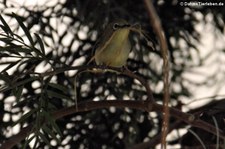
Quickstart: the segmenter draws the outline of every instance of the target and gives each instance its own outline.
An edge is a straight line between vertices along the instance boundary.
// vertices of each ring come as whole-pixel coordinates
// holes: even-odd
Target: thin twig
[[[162,144],[161,148],[165,148],[166,149],[166,138],[168,130],[169,120],[169,109],[168,105],[170,96],[169,93],[169,67],[168,46],[166,40],[165,35],[162,28],[161,24],[160,19],[157,14],[151,1],[149,0],[144,0],[144,2],[146,5],[147,10],[151,21],[151,24],[155,32],[158,37],[159,42],[163,59],[163,71],[164,93],[163,106],[164,104],[163,113],[163,119],[162,134],[163,132],[162,139]]]

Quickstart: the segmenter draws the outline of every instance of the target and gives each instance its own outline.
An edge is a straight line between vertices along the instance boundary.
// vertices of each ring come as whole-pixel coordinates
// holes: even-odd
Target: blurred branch
[[[151,1],[149,0],[144,0],[144,2],[146,5],[147,10],[151,21],[151,24],[155,32],[158,37],[159,42],[163,59],[163,74],[164,90],[163,88],[164,93],[163,106],[164,104],[163,112],[164,110],[163,119],[162,134],[163,132],[162,139],[162,145],[164,145],[160,148],[166,148],[166,138],[168,130],[169,120],[169,109],[168,105],[170,97],[169,92],[169,60],[168,51],[168,47],[165,36],[164,32],[161,25],[160,19],[157,14]]]
[[[78,108],[77,110],[76,105],[62,109],[52,113],[53,119],[57,120],[58,119],[62,118],[69,115],[81,112],[86,112],[99,109],[112,107],[121,108],[129,108],[144,111],[150,112],[154,111],[158,112],[162,112],[163,108],[163,106],[159,104],[155,103],[153,103],[149,100],[143,101],[120,100],[106,100],[104,101],[91,101],[83,102],[78,104]],[[216,130],[215,126],[212,125],[197,118],[193,115],[192,114],[184,113],[174,108],[169,108],[170,114],[174,117],[187,123],[188,124],[192,125],[192,126],[200,128],[215,135],[216,135]],[[10,139],[3,143],[0,149],[9,149],[11,148],[21,141],[32,132],[30,130],[35,131],[35,129],[31,129],[34,127],[34,124],[30,124],[24,128],[17,134],[11,137]],[[219,130],[219,137],[223,139],[225,137],[222,130]],[[43,122],[48,122],[48,119]],[[146,147],[149,148],[150,146]]]
[[[65,71],[77,69],[82,70],[90,70],[94,68],[105,70],[103,69],[110,69],[121,73],[135,79],[139,80],[141,83],[146,89],[147,94],[149,100],[143,101],[120,100],[100,101],[93,101],[83,102],[78,104],[78,108],[77,105],[70,107],[65,108],[52,113],[52,117],[56,120],[62,118],[66,116],[80,112],[85,112],[93,110],[112,107],[113,106],[117,108],[128,108],[135,109],[143,111],[152,112],[150,111],[162,112],[164,108],[164,104],[163,106],[156,103],[154,101],[151,90],[148,84],[143,78],[136,75],[132,72],[127,69],[120,68],[106,67],[102,68],[102,66],[79,66],[75,67],[58,69],[54,71],[49,72],[40,74],[42,77],[49,75],[53,75],[64,72]],[[195,118],[195,116],[191,114],[184,113],[174,108],[169,108],[170,115],[191,125],[202,129],[206,131],[216,135],[216,128],[210,124],[203,121],[199,119]],[[11,148],[21,141],[35,130],[35,124],[31,124],[26,127],[22,129],[21,130],[18,134],[11,137],[10,139],[3,143],[0,149],[9,149]],[[222,138],[224,138],[223,131],[219,130],[220,135],[218,135]],[[43,120],[43,123],[47,123],[49,121],[47,120]]]

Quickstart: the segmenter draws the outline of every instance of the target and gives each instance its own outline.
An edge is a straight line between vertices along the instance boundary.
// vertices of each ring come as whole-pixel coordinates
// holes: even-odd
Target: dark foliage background
[[[123,18],[132,23],[139,23],[151,38],[156,50],[152,50],[147,44],[143,37],[133,33],[131,37],[133,48],[127,63],[128,68],[149,82],[157,101],[162,102],[163,97],[162,86],[162,59],[156,37],[150,25],[150,21],[143,2],[139,0],[84,0],[50,1],[43,5],[26,6],[6,0],[0,3],[0,12],[15,35],[10,39],[10,34],[6,27],[7,37],[1,37],[0,64],[5,68],[1,71],[0,120],[0,141],[5,140],[14,134],[10,131],[16,121],[19,129],[34,121],[41,129],[30,136],[36,138],[35,148],[43,148],[50,145],[54,148],[89,148],[93,149],[106,148],[114,148],[119,149],[128,148],[136,144],[153,139],[161,130],[162,120],[161,113],[149,113],[128,109],[117,109],[113,108],[97,110],[85,113],[79,113],[68,116],[54,122],[49,113],[75,104],[74,99],[74,79],[77,71],[64,72],[53,76],[38,78],[32,73],[79,65],[85,65],[90,60],[93,46],[100,35],[105,25],[117,18]],[[190,87],[205,85],[210,81],[207,77],[202,83],[192,82],[182,74],[193,68],[201,66],[205,59],[201,59],[198,48],[201,36],[194,26],[200,22],[212,23],[215,27],[216,32],[211,36],[222,36],[224,28],[225,11],[224,6],[181,6],[178,1],[163,1],[153,1],[163,26],[169,47],[171,67],[171,103],[175,108],[182,105],[182,97],[192,98]],[[94,74],[87,72],[77,76],[76,86],[78,102],[90,100],[124,99],[135,100],[146,100],[146,94],[144,88],[136,81],[131,78],[115,73]],[[41,114],[49,118],[51,122],[43,127],[39,126]],[[20,22],[24,23],[28,33],[23,30]],[[23,141],[16,148],[21,148],[27,141]],[[211,22],[207,18],[208,14],[212,16]],[[15,117],[21,117],[18,122]],[[2,30],[5,24],[1,23]],[[174,143],[182,143],[178,141]]]

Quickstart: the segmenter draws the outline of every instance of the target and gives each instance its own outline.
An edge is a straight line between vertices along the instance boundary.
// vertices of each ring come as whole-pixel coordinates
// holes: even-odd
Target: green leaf
[[[4,42],[6,44],[10,44],[12,41],[12,39],[3,37],[1,39],[0,37],[0,41]]]
[[[18,101],[12,106],[13,108],[18,107],[20,107],[26,105],[29,101],[28,102],[29,98],[27,99],[26,97],[26,99]]]
[[[33,135],[30,137],[30,134],[27,138],[29,137],[29,139],[26,139],[23,145],[22,144],[22,149],[26,149],[28,144],[37,136]],[[35,148],[34,147],[34,149],[35,149]]]
[[[16,90],[15,94],[14,94],[16,98],[17,103],[19,100],[20,100],[24,86],[22,85],[23,86],[19,86]]]
[[[13,14],[13,15],[16,19],[20,26],[24,32],[26,36],[30,42],[33,47],[35,46],[35,44],[30,33],[28,29],[24,24],[22,20],[21,20],[19,16],[14,13]]]
[[[56,121],[51,119],[50,122],[55,131],[59,134],[62,139],[63,135],[62,132],[61,132],[59,127],[58,126],[55,122]]]
[[[2,25],[0,25],[0,29],[1,27],[3,31],[8,35],[8,31],[6,27]]]
[[[8,52],[12,54],[15,54],[21,56],[19,52],[24,53],[31,55],[32,50],[28,48],[24,48],[23,46],[19,45],[15,45],[11,44],[13,45],[2,47],[1,45],[0,47],[0,51],[5,52],[3,51]]]
[[[12,36],[13,36],[13,32],[12,31],[2,16],[0,14],[0,19],[3,25],[4,25],[4,29],[2,28],[8,35],[8,33]]]
[[[49,135],[55,140],[56,140],[59,145],[61,142],[61,140],[55,136],[58,134],[56,134],[50,129],[49,129],[45,124],[42,128],[44,132],[45,132]]]
[[[45,136],[45,135],[40,132],[39,135],[43,142],[44,141],[50,148],[51,146],[49,141]]]
[[[52,91],[48,90],[47,91],[48,96],[59,98],[65,99],[69,99],[70,101],[71,98],[62,94]]]
[[[0,80],[2,80],[6,82],[8,84],[10,84],[12,81],[10,77],[7,73],[0,73]]]
[[[14,54],[20,56],[21,56],[20,53],[14,50],[15,47],[13,46],[6,46],[4,47],[0,46],[0,52],[9,52],[10,54]]]
[[[65,86],[58,84],[53,83],[49,83],[47,84],[53,88],[57,89],[65,93],[69,92],[68,91],[68,87],[67,89]]]
[[[37,39],[38,44],[39,43],[41,50],[43,54],[44,56],[45,54],[45,50],[44,45],[42,41],[42,40],[38,34],[34,33]]]
[[[21,61],[19,59],[18,61],[12,62],[10,62],[10,63],[7,67],[2,70],[2,72],[5,72],[10,69],[14,66],[19,62]],[[11,80],[10,79],[10,81],[11,81]]]
[[[35,136],[36,137],[33,147],[33,149],[36,149],[38,145],[39,141],[39,137]]]
[[[31,54],[32,50],[27,48],[20,47],[17,47],[13,49],[17,52],[21,52],[24,53],[32,55]]]
[[[35,76],[21,81],[19,82],[17,82],[13,84],[3,87],[0,89],[0,92],[4,92],[8,90],[12,89],[18,86],[23,85],[34,80],[39,79],[37,78],[40,78]]]
[[[16,34],[12,34],[15,36],[21,41],[24,42],[23,38],[20,36]]]
[[[55,121],[55,120],[48,112],[44,111],[42,112],[45,113],[45,117],[48,121],[49,123],[53,128],[56,132],[56,133],[60,135],[61,138],[63,136],[58,126]]]
[[[38,55],[44,56],[43,55],[39,50],[35,48],[35,42],[34,42],[32,37],[28,29],[23,23],[23,22],[19,16],[14,13],[12,15],[15,17],[20,26],[24,32],[30,43],[32,47],[33,48],[29,50],[32,50]],[[26,44],[23,45],[28,46]],[[22,41],[22,38],[18,38],[21,39]]]
[[[37,109],[33,109],[31,110],[25,114],[17,121],[13,123],[12,127],[19,123],[22,123],[23,122],[28,118],[34,113],[38,110]]]

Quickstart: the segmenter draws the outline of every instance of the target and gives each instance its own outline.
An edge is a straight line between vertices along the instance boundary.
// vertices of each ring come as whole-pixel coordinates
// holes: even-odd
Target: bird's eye
[[[113,26],[113,30],[117,30],[119,28],[119,24],[117,23],[116,22]]]

